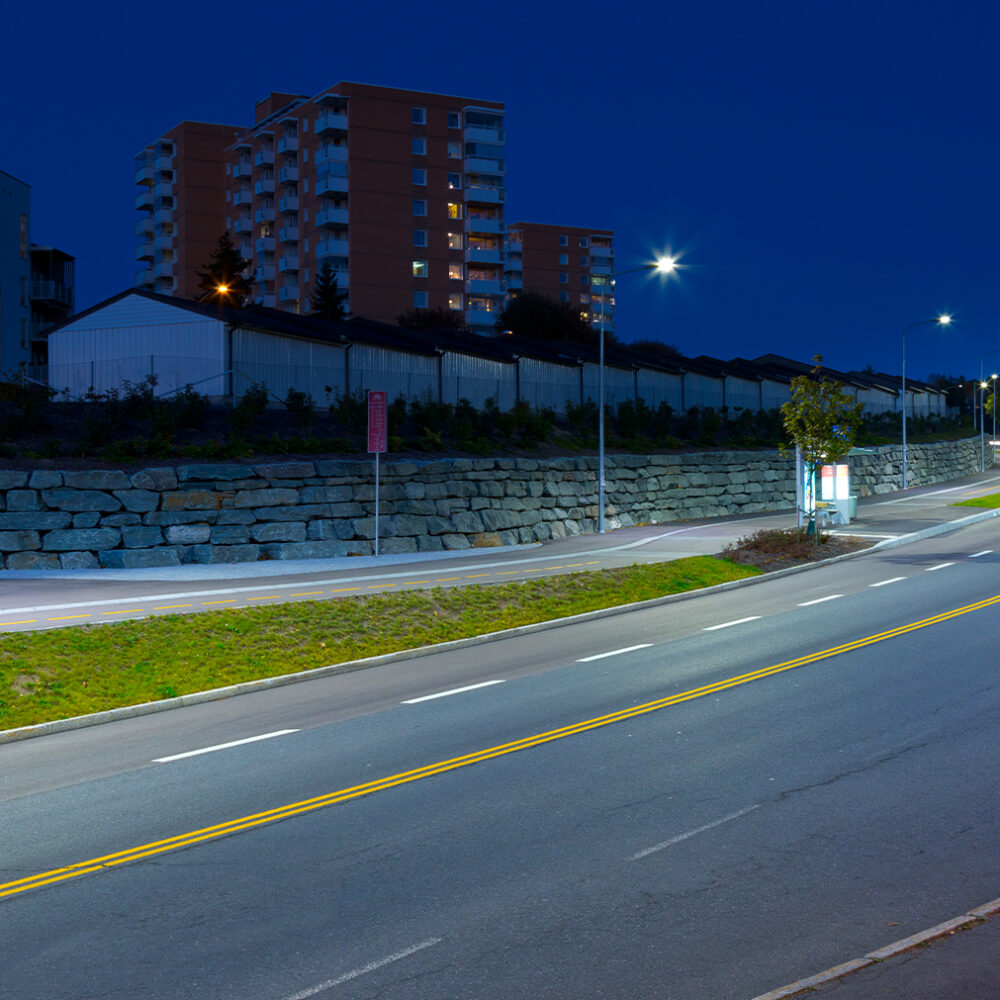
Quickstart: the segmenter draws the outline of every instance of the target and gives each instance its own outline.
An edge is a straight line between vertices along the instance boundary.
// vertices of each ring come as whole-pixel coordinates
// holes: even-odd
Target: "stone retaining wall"
[[[121,471],[0,471],[0,552],[5,569],[127,568],[282,559],[322,558],[372,554],[374,533],[374,471],[370,461],[319,460],[249,465],[221,464],[150,468],[131,474]],[[384,463],[380,477],[380,551],[389,554],[523,543],[595,531],[597,510],[596,457],[545,459],[462,459]],[[608,526],[625,526],[793,508],[795,503],[792,455],[773,451],[606,457]],[[954,443],[910,446],[907,458],[913,486],[975,473],[979,466],[979,441],[971,439]],[[851,458],[854,489],[861,496],[897,489],[901,451],[897,445]]]

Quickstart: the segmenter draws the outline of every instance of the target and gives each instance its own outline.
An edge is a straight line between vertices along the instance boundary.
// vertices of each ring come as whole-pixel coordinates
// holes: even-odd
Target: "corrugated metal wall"
[[[232,332],[233,388],[238,399],[254,383],[264,383],[271,395],[283,400],[291,388],[307,393],[318,403],[323,403],[343,392],[346,383],[345,350],[343,345],[321,343],[280,336],[253,329],[234,328]]]
[[[630,369],[624,369],[605,364],[605,386],[604,397],[606,406],[616,406],[625,401],[636,401],[636,372]],[[583,397],[597,402],[599,395],[599,365],[591,362],[586,362],[583,367]]]
[[[549,407],[563,413],[568,402],[578,406],[581,401],[580,369],[578,365],[562,365],[522,356],[518,361],[520,376],[520,398],[535,408]]]
[[[657,409],[661,403],[666,403],[675,411],[680,409],[682,404],[681,375],[652,369],[640,369],[636,374],[639,397],[652,409]]]
[[[492,398],[501,410],[508,410],[516,403],[517,373],[517,364],[446,351],[440,359],[442,390],[442,402],[453,404],[464,398],[477,408],[482,408],[487,398]]]
[[[408,399],[438,399],[438,358],[396,351],[390,349],[355,343],[349,351],[350,387],[352,393],[374,390],[385,390],[390,403],[401,395]]]
[[[757,411],[760,407],[760,389],[758,381],[732,376],[725,376],[725,404],[730,411],[738,409],[747,409]]]

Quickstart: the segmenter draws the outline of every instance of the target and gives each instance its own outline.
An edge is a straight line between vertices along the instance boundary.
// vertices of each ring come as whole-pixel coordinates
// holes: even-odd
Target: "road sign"
[[[383,391],[368,391],[368,453],[385,453],[387,449],[387,393]]]

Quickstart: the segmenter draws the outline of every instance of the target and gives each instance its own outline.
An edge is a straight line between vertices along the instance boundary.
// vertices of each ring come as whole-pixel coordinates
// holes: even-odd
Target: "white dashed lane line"
[[[297,728],[273,732],[198,749],[156,759],[154,759],[153,763],[165,763],[235,747],[243,745],[299,732]]]
[[[703,631],[712,631],[726,628],[752,621],[757,620],[762,616],[749,616],[747,617],[731,621],[704,628]]]
[[[800,607],[806,607],[822,603],[843,597],[843,594],[834,594],[819,598],[805,602],[801,602],[797,605]]]
[[[445,691],[419,697],[403,701],[402,704],[406,704],[410,705],[422,702],[450,696],[490,686],[501,684],[505,682],[503,679],[496,679]]]
[[[623,654],[645,648],[649,648],[652,644],[645,643],[598,654],[579,659],[575,662],[585,663],[609,657]]]

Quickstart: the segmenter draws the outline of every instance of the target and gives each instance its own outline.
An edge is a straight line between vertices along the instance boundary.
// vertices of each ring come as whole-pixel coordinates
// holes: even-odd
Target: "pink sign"
[[[368,453],[385,453],[387,449],[387,395],[385,391],[368,391]]]

